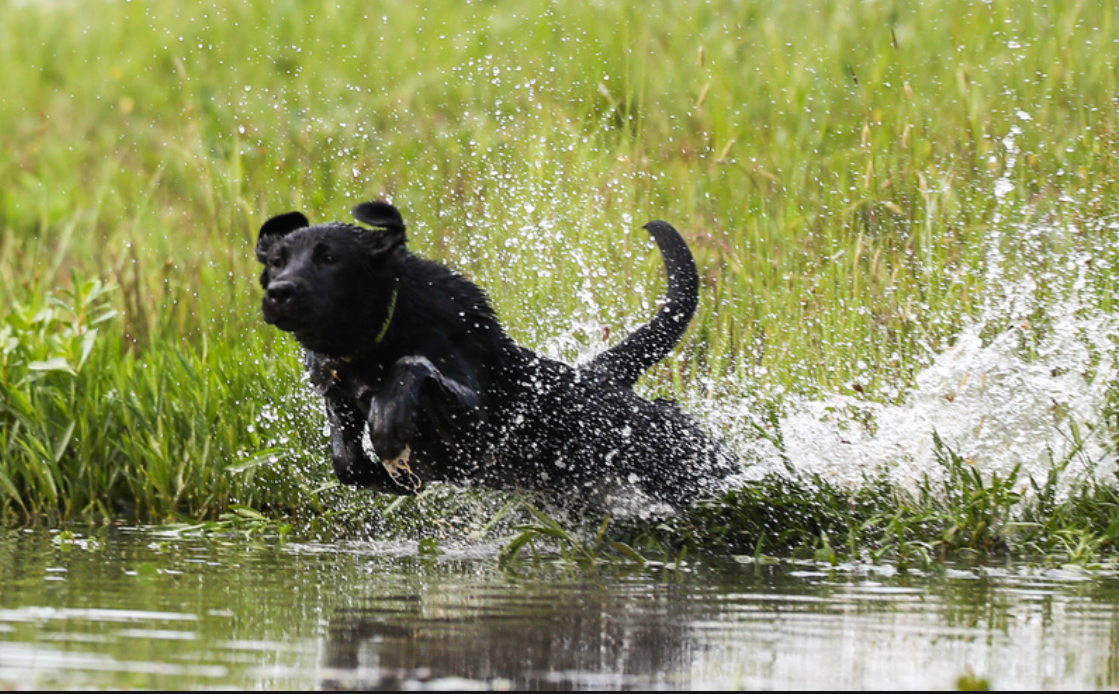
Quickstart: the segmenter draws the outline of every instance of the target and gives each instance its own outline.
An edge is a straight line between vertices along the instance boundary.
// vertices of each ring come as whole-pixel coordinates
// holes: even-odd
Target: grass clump
[[[527,510],[531,513],[532,522],[516,526],[517,535],[502,548],[500,561],[503,566],[514,569],[521,562],[521,554],[526,548],[530,549],[534,558],[539,562],[537,543],[543,541],[550,551],[553,546],[558,548],[558,552],[563,561],[593,568],[602,562],[619,560],[643,566],[647,563],[645,557],[621,540],[608,541],[607,534],[611,520],[609,514],[604,518],[591,538],[586,539],[539,509],[526,504]]]
[[[272,463],[292,454],[299,442],[282,442],[266,433],[270,420],[289,418],[273,408],[293,398],[287,390],[298,377],[283,360],[261,364],[260,345],[204,341],[199,347],[166,339],[158,348],[141,352],[127,342],[119,327],[120,315],[111,302],[116,289],[98,280],[73,279],[73,290],[50,294],[33,303],[13,305],[0,327],[0,510],[48,520],[125,518],[165,520],[180,514],[198,517],[217,516],[235,503],[286,508],[308,504],[314,475],[301,470],[297,460],[283,466],[282,475]],[[259,380],[242,376],[248,362],[260,365]]]
[[[1017,466],[1008,475],[984,474],[937,438],[937,470],[926,474],[914,490],[905,490],[881,475],[855,487],[833,483],[819,476],[775,472],[739,485],[716,498],[698,502],[688,514],[651,523],[631,523],[620,528],[615,537],[640,550],[663,554],[690,548],[707,553],[745,555],[759,560],[769,557],[788,557],[834,563],[840,561],[894,562],[902,568],[946,559],[1009,557],[1050,562],[1084,563],[1114,560],[1119,533],[1116,511],[1119,506],[1119,478],[1071,477],[1067,460],[1055,462],[1044,481],[1023,480]]]

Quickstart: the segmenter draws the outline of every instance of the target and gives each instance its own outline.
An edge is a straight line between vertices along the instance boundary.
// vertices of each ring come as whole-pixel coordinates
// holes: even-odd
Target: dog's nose
[[[295,282],[289,281],[275,281],[270,283],[266,291],[266,296],[268,300],[276,304],[282,304],[288,302],[296,296],[297,292],[297,286]]]

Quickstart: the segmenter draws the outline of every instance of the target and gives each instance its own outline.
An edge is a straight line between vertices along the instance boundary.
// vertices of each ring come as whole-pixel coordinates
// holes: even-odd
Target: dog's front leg
[[[339,393],[327,392],[324,397],[330,430],[333,466],[339,481],[344,484],[361,488],[400,494],[409,493],[411,489],[398,484],[388,473],[382,464],[370,460],[364,449],[362,442],[365,418],[356,404]]]
[[[417,434],[417,426],[421,412],[428,415],[440,438],[450,443],[455,443],[456,436],[471,429],[476,431],[487,421],[476,390],[440,372],[430,360],[422,356],[410,356],[399,359],[394,365],[391,376],[383,389],[371,399],[369,414],[369,430],[375,452],[383,461],[396,461],[405,457],[409,446]]]

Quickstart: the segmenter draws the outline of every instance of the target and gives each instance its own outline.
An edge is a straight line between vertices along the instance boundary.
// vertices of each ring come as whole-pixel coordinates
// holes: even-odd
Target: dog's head
[[[265,266],[259,281],[266,291],[261,304],[265,321],[293,334],[306,349],[333,356],[352,357],[371,348],[384,336],[395,304],[400,260],[405,253],[405,225],[398,210],[388,203],[368,202],[353,208],[354,217],[375,229],[335,222],[311,226],[303,213],[291,212],[271,218],[261,228],[256,248],[256,258]]]

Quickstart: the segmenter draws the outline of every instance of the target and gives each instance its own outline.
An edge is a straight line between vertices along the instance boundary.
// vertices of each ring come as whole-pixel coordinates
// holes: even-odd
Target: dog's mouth
[[[267,323],[283,331],[291,333],[302,342],[315,341],[317,333],[315,321],[308,319],[309,312],[304,307],[296,306],[291,302],[276,302],[267,296],[263,299],[261,307],[263,319]]]
[[[345,351],[342,347],[346,342],[337,338],[340,328],[332,324],[305,305],[295,305],[291,302],[275,302],[266,297],[262,302],[262,314],[265,322],[293,335],[304,348],[320,353],[338,356]]]
[[[262,314],[266,323],[273,325],[282,330],[290,332],[294,331],[298,326],[298,312],[291,311],[289,306],[285,304],[279,304],[266,295],[262,301]]]

